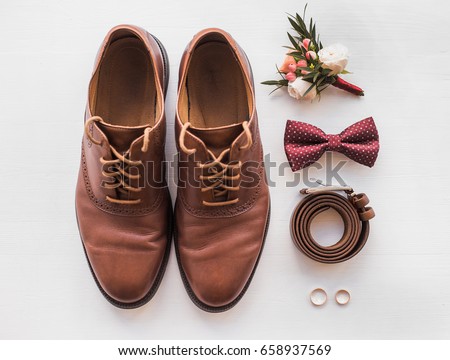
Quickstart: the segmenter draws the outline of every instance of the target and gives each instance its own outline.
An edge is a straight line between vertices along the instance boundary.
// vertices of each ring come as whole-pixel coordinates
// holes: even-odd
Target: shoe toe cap
[[[207,277],[202,278],[200,274],[194,277],[197,279],[191,285],[195,295],[201,302],[209,307],[214,308],[226,307],[226,306],[231,304],[239,296],[245,285],[246,281],[243,281],[244,279],[231,276],[225,278],[219,273],[215,274],[209,273]]]
[[[261,243],[256,242],[245,246],[233,246],[229,241],[228,246],[224,244],[224,250],[218,252],[216,246],[212,246],[201,249],[191,249],[185,248],[181,250],[182,267],[191,291],[200,302],[213,310],[216,308],[232,307],[234,301],[238,299],[245,290],[255,268],[257,259],[261,249]]]
[[[87,245],[86,250],[88,255],[88,259],[97,280],[101,288],[111,299],[113,303],[116,302],[123,306],[141,301],[147,296],[156,282],[163,262],[165,246],[161,246],[158,242],[146,241],[139,240],[134,241],[128,237],[125,241],[117,242],[125,245],[116,248],[112,247],[95,247]]]

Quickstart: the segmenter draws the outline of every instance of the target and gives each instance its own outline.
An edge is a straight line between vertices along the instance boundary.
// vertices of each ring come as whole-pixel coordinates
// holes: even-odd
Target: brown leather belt
[[[366,206],[369,202],[368,197],[363,193],[359,194],[355,194],[351,188],[347,187],[343,188],[335,187],[325,187],[322,189],[318,188],[306,189],[301,190],[302,194],[310,194],[299,203],[293,213],[291,220],[291,235],[294,242],[299,249],[306,255],[312,259],[324,263],[337,263],[345,261],[351,258],[361,251],[367,241],[369,234],[369,220],[373,218],[375,214],[372,208]],[[332,208],[342,217],[344,224],[344,232],[342,237],[336,244],[329,246],[323,246],[317,243],[312,236],[310,230],[313,219],[322,212]],[[347,197],[339,195],[334,191],[343,191],[347,192]]]

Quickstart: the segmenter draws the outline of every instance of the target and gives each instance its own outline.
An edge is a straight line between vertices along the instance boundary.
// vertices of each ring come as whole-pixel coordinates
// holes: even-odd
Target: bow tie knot
[[[327,151],[340,151],[341,143],[341,136],[338,134],[330,134],[326,136],[328,141]]]
[[[339,134],[327,134],[317,127],[303,122],[288,120],[286,124],[284,142],[285,152],[292,170],[296,171],[308,166],[319,159],[325,151],[336,151],[361,164],[371,167],[374,165],[379,151],[379,139],[378,132],[373,119],[369,117],[354,124],[348,127]]]

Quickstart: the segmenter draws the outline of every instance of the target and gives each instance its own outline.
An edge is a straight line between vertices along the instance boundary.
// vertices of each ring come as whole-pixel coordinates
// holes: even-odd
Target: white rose
[[[323,64],[323,68],[330,69],[332,70],[331,74],[334,75],[341,73],[347,65],[348,61],[348,49],[344,46],[340,44],[334,44],[327,47],[322,48],[318,53],[319,59]]]
[[[298,77],[295,81],[291,82],[289,82],[288,87],[288,92],[290,96],[298,100],[302,99],[307,100],[313,100],[316,96],[317,94],[316,87],[313,87],[304,97],[304,95],[307,90],[312,84]]]

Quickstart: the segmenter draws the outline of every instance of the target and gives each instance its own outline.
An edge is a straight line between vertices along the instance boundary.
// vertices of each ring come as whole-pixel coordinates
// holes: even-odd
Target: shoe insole
[[[133,126],[154,125],[156,116],[156,90],[154,74],[150,56],[142,41],[132,36],[114,41],[109,47],[100,68],[98,83],[95,113],[100,116],[108,123],[121,126]]]
[[[211,128],[225,126],[243,122],[249,118],[249,112],[246,88],[241,68],[232,50],[228,45],[220,42],[208,42],[196,48],[192,57],[189,67],[186,84],[189,103],[189,120],[193,127],[202,128]]]

